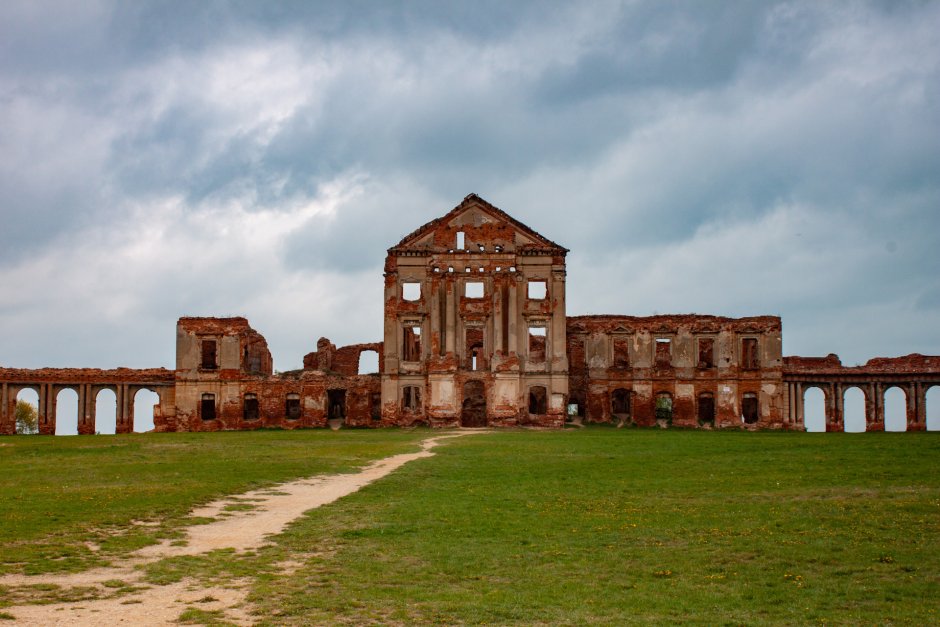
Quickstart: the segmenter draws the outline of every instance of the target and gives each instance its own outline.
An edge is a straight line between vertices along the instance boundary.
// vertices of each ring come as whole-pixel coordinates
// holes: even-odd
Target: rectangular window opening
[[[247,393],[244,396],[243,415],[244,421],[251,421],[259,419],[259,408],[257,396],[252,393]]]
[[[528,282],[527,289],[527,295],[529,299],[536,300],[544,300],[547,295],[547,284],[545,281],[533,280]]]
[[[420,361],[422,353],[421,348],[421,327],[416,325],[407,325],[403,327],[403,336],[402,359],[405,361]]]
[[[483,282],[467,282],[465,285],[464,295],[468,298],[483,298],[484,296],[485,290]]]
[[[661,366],[667,366],[671,364],[671,340],[667,338],[657,338],[655,344],[655,355],[656,365]]]
[[[462,231],[458,231],[456,234],[456,249],[461,250],[465,249],[465,233]]]
[[[625,337],[619,337],[615,336],[613,339],[613,367],[617,369],[624,369],[629,368],[630,363],[629,356],[629,339]]]
[[[698,341],[698,354],[697,367],[700,369],[705,369],[714,367],[714,340],[710,338],[700,338]]]
[[[217,344],[216,340],[202,340],[201,345],[201,363],[200,368],[210,370],[217,368]]]
[[[215,404],[215,397],[213,394],[205,393],[201,395],[200,412],[200,416],[203,421],[210,421],[216,419]]]
[[[402,296],[404,301],[412,302],[420,300],[421,296],[421,284],[418,282],[404,282],[402,285]]]
[[[760,364],[758,350],[758,342],[756,338],[744,338],[742,341],[742,368],[746,370],[755,370],[759,368]]]
[[[402,401],[402,409],[407,412],[412,412],[412,413],[420,411],[421,403],[421,389],[416,386],[407,386],[403,388]]]
[[[529,327],[529,360],[536,362],[544,361],[546,353],[546,339],[547,335],[545,327]]]
[[[286,395],[286,402],[285,406],[287,419],[292,420],[298,420],[301,416],[301,410],[300,395],[295,393],[291,393]]]

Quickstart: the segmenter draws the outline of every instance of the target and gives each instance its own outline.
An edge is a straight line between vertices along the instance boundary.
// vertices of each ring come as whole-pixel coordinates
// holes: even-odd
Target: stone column
[[[803,402],[803,387],[801,382],[795,384],[796,392],[796,426],[805,431],[805,420]]]
[[[448,277],[446,288],[446,337],[445,350],[449,353],[456,354],[456,313],[457,307],[456,302],[457,296],[457,283],[452,277]]]
[[[15,406],[11,412],[9,398],[9,392],[8,385],[5,381],[2,385],[2,391],[0,391],[0,434],[10,435],[15,433]],[[12,417],[12,429],[9,428]]]
[[[511,279],[508,296],[509,304],[508,327],[508,339],[509,343],[508,352],[519,354],[518,339],[518,302],[520,287],[519,275],[511,275]]]
[[[834,416],[833,425],[841,425],[841,430],[844,431],[844,392],[843,385],[838,382],[832,383],[832,388],[834,396]]]

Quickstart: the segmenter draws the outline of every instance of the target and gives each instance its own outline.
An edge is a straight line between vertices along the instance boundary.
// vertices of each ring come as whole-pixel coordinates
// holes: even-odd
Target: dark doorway
[[[246,421],[251,421],[259,419],[259,406],[257,396],[252,393],[246,393],[244,396],[243,411],[243,419]]]
[[[346,390],[339,389],[337,390],[328,390],[328,418],[331,420],[344,420],[346,416]]]
[[[671,394],[664,392],[662,392],[657,395],[655,403],[655,414],[657,422],[660,426],[667,426],[671,425],[673,414],[673,400]]]
[[[759,416],[759,405],[757,395],[753,393],[744,393],[742,400],[742,416],[745,424],[754,424],[758,422]]]
[[[201,398],[200,413],[201,419],[204,421],[208,421],[215,420],[216,416],[215,407],[215,395],[208,393],[204,393]]]
[[[709,425],[714,425],[715,417],[715,409],[714,398],[711,393],[703,393],[699,395],[698,402],[698,421],[700,426]]]
[[[543,386],[534,386],[530,388],[529,395],[529,414],[534,415],[543,415],[547,413],[547,389]]]
[[[484,385],[482,381],[474,380],[466,382],[463,389],[463,399],[461,415],[461,426],[466,427],[485,427],[487,423],[486,420],[486,401]]]

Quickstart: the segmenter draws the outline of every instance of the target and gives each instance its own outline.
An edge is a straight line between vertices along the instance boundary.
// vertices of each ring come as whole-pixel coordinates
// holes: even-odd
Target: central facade
[[[398,425],[418,419],[436,426],[472,426],[534,424],[561,427],[565,421],[569,374],[566,343],[565,258],[568,251],[522,224],[473,193],[448,214],[420,227],[387,252],[384,278],[384,353],[381,371],[382,421]]]

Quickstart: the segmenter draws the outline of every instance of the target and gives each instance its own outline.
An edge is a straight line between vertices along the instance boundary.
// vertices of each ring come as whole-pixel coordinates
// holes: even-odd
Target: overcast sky
[[[4,0],[0,5],[0,317],[0,365],[11,366],[174,367],[175,320],[181,315],[244,316],[268,339],[278,370],[296,369],[321,335],[340,345],[381,339],[383,262],[387,248],[418,226],[447,212],[472,191],[569,249],[568,313],[782,315],[785,354],[839,354],[848,365],[879,355],[940,354],[940,7],[938,2],[440,2],[51,2]]]

